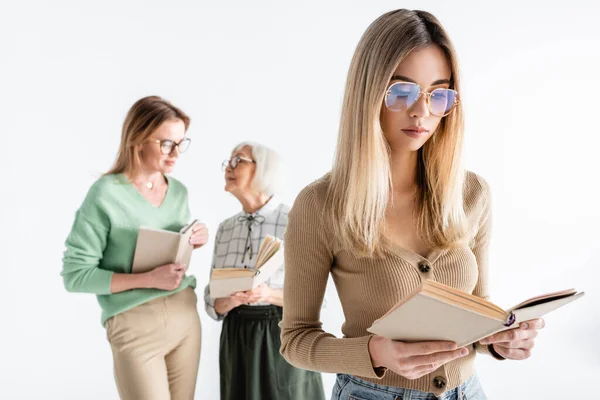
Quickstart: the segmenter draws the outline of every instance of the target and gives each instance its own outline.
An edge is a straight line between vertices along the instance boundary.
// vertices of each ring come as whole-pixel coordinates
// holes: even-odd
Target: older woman
[[[280,329],[278,325],[282,317],[284,267],[282,267],[263,285],[251,291],[237,293],[227,298],[211,299],[209,287],[205,289],[206,312],[215,320],[224,320],[220,343],[220,367],[221,399],[244,399],[249,400],[324,399],[321,374],[314,372],[298,369],[287,363],[279,353],[280,341]],[[261,241],[268,235],[282,238],[286,229],[289,206],[282,204],[276,195],[282,180],[282,174],[279,156],[272,150],[256,143],[242,143],[235,147],[229,160],[224,161],[223,166],[225,174],[225,190],[235,196],[243,207],[241,211],[221,223],[216,234],[212,268],[253,268]]]

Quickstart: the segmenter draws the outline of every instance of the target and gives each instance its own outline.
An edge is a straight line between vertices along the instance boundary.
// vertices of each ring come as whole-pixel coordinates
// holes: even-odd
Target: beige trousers
[[[193,288],[187,288],[180,292],[148,302],[111,318],[106,322],[107,336],[113,352],[115,380],[122,400],[193,400],[199,364],[201,345],[201,327],[197,307],[197,298]]]

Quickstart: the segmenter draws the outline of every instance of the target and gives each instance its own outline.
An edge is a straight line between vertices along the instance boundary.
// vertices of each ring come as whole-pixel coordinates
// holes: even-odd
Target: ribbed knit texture
[[[323,216],[329,174],[306,187],[298,196],[290,213],[285,238],[285,254],[286,276],[284,290],[284,305],[281,352],[290,363],[298,367],[322,372],[351,374],[379,384],[413,389],[440,394],[459,385],[473,375],[475,351],[490,354],[486,346],[473,345],[468,356],[448,363],[432,373],[415,380],[409,380],[388,370],[374,370],[367,345],[372,335],[366,329],[427,278],[484,298],[488,297],[487,273],[488,269],[488,249],[491,227],[491,209],[489,188],[486,182],[474,173],[467,172],[464,189],[464,207],[472,233],[467,244],[451,249],[435,249],[426,258],[385,240],[383,257],[358,257],[341,247]],[[342,327],[343,338],[338,338],[322,329],[320,312],[328,277],[331,272],[344,311],[345,321]],[[439,390],[433,383],[435,377],[444,377],[448,384]],[[422,273],[417,265],[426,260],[431,266],[430,272]]]

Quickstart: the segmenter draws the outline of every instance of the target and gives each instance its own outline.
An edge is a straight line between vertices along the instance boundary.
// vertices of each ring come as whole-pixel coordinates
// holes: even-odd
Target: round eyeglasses
[[[460,102],[458,92],[452,89],[442,88],[435,89],[430,92],[424,92],[418,84],[409,82],[395,82],[388,87],[385,96],[385,105],[389,110],[394,112],[406,110],[415,104],[419,99],[421,95],[425,95],[428,107],[432,115],[439,117],[443,117],[449,114]]]
[[[151,142],[154,142],[160,144],[160,150],[163,155],[170,155],[174,150],[177,147],[180,153],[184,153],[189,147],[191,143],[191,139],[186,137],[181,140],[181,141],[177,143],[172,140],[165,140],[151,139]]]
[[[228,160],[224,160],[222,164],[222,171],[225,171],[229,165],[232,169],[236,169],[239,164],[244,162],[251,163],[256,163],[256,161],[251,159],[239,156],[235,156]]]

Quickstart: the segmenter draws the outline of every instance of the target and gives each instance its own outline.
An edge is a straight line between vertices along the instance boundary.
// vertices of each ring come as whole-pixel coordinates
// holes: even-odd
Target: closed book
[[[132,273],[139,273],[146,272],[163,265],[173,263],[184,264],[186,271],[189,266],[193,249],[193,245],[188,242],[193,232],[193,226],[197,224],[199,220],[194,220],[187,224],[178,232],[145,227],[140,227],[136,244],[132,269]]]

